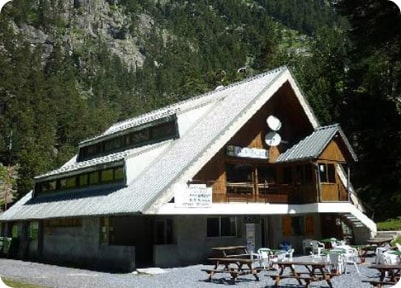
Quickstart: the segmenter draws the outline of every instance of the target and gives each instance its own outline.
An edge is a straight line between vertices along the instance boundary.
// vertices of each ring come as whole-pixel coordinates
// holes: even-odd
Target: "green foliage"
[[[390,1],[339,1],[338,10],[350,19],[351,27],[351,38],[353,42],[353,49],[350,54],[350,63],[344,96],[344,100],[347,104],[342,111],[342,117],[347,120],[346,125],[348,130],[354,131],[353,137],[360,160],[357,167],[354,182],[360,189],[360,197],[368,203],[372,212],[376,214],[378,220],[398,216],[399,206],[401,202],[401,113],[400,104],[401,86],[399,80],[401,76],[401,33],[399,29],[401,21],[397,7]]]
[[[377,229],[381,231],[390,231],[401,230],[401,220],[397,218],[398,219],[392,218],[394,219],[388,219],[382,222],[375,223],[377,224]],[[401,237],[399,237],[396,242],[400,243],[401,245]]]
[[[333,9],[328,3],[328,1],[320,0],[306,0],[302,1],[292,0],[285,1],[281,0],[258,0],[257,2],[261,5],[266,8],[267,12],[275,18],[287,26],[310,35],[311,35],[322,26],[326,26],[332,27],[338,25],[341,21],[335,14]]]

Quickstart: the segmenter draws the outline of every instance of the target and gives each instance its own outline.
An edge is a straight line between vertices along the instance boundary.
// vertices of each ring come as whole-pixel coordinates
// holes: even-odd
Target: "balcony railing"
[[[225,196],[221,195],[215,198],[221,198],[219,199],[214,199],[219,202],[226,202],[242,201],[251,202],[288,203],[288,198],[289,186],[285,184],[275,184],[265,183],[256,185],[256,184],[248,182],[243,182],[241,183],[227,183],[226,188],[226,192]]]
[[[248,202],[277,203],[300,204],[323,202],[327,202],[348,201],[347,195],[345,189],[339,185],[335,184],[326,185],[325,183],[322,183],[319,190],[316,184],[312,183],[306,183],[299,185],[268,183],[257,184],[250,182],[227,182],[229,183],[220,182],[215,187],[213,191],[213,202]]]

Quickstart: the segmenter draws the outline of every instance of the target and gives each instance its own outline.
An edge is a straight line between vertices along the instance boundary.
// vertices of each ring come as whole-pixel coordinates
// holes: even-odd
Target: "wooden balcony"
[[[255,183],[247,182],[226,183],[226,184],[220,182],[218,186],[216,185],[213,190],[213,202],[217,203],[220,202],[256,202],[278,204],[282,203],[295,204],[301,204],[325,202],[329,202],[348,201],[346,190],[341,185],[335,184],[322,183],[318,192],[317,185],[313,183],[306,183],[302,185],[296,185],[269,183],[256,185]]]
[[[253,183],[249,183],[227,183],[226,188],[226,194],[219,194],[217,193],[213,195],[213,202],[253,202],[276,203],[288,203],[289,185],[281,184],[260,184],[256,185]]]

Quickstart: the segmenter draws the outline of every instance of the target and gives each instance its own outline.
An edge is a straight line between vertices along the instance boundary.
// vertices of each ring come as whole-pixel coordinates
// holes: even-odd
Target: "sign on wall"
[[[265,159],[269,159],[268,155],[269,156],[268,150],[259,148],[243,147],[229,145],[228,144],[226,153],[229,156],[244,158],[250,158]]]
[[[174,187],[175,191],[175,207],[180,208],[204,208],[211,207],[212,203],[212,188],[208,187],[204,184],[193,184],[189,185],[177,185]]]
[[[247,249],[248,253],[255,252],[255,223],[246,223],[246,233]]]

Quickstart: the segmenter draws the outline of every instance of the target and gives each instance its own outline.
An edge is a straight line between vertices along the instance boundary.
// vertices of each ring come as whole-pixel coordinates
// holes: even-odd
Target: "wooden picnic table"
[[[217,273],[226,273],[230,274],[234,283],[239,275],[243,275],[252,274],[258,282],[259,280],[258,273],[263,269],[260,267],[255,267],[255,263],[259,263],[259,259],[254,259],[250,257],[246,258],[223,257],[221,258],[208,258],[214,265],[212,269],[201,269],[209,274],[208,280],[211,281],[213,276]]]
[[[363,280],[363,282],[368,282],[375,287],[381,288],[384,285],[394,285],[398,282],[400,278],[401,264],[373,264],[369,266],[367,268],[376,269],[380,272],[378,281],[377,279],[373,279]]]
[[[238,245],[240,246],[231,246],[215,247],[211,248],[217,256],[222,257],[229,257],[241,255],[249,255],[248,251],[246,246]]]
[[[388,237],[386,238],[376,238],[367,240],[367,243],[371,245],[383,246],[384,244],[389,243],[394,239],[392,237]]]
[[[282,279],[295,279],[299,284],[309,288],[310,283],[312,282],[325,280],[329,286],[331,288],[333,287],[331,281],[333,277],[339,275],[336,273],[331,273],[327,267],[328,263],[323,262],[307,261],[280,261],[276,263],[279,268],[279,273],[276,275],[271,275],[271,278],[276,282],[274,287],[278,287],[279,283]],[[306,271],[302,271],[296,267],[305,267]],[[285,271],[288,267],[290,269],[290,273],[285,273]]]
[[[389,243],[391,242],[393,238],[389,237],[385,238],[378,238],[370,239],[366,241],[368,243],[365,245],[360,245],[357,247],[359,251],[359,256],[361,260],[362,263],[364,263],[368,253],[372,251],[375,255],[376,253],[376,249],[381,246],[383,246],[387,243]]]

